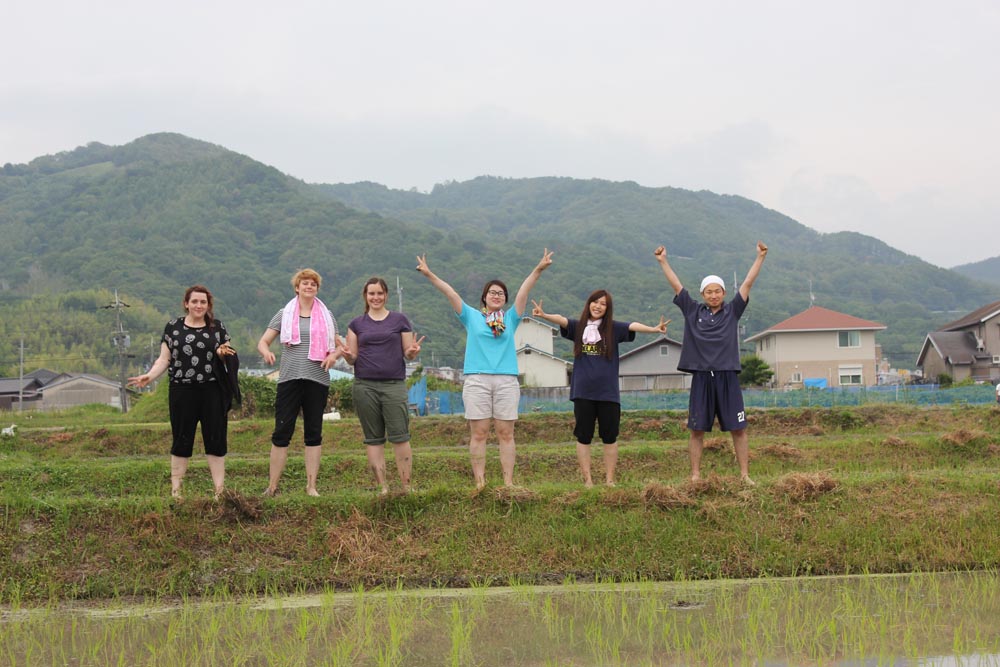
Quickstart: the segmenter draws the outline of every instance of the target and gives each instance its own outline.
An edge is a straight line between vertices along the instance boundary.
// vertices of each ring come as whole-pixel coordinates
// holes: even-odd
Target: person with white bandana
[[[718,275],[708,275],[702,280],[700,288],[703,304],[694,300],[668,263],[665,246],[659,246],[654,253],[666,278],[675,291],[674,304],[680,308],[685,321],[682,349],[677,369],[692,374],[688,420],[691,481],[700,481],[700,465],[705,431],[710,432],[717,417],[722,431],[731,433],[735,454],[743,483],[750,486],[755,485],[749,474],[749,456],[746,413],[739,378],[741,367],[738,323],[748,304],[750,290],[756,280],[769,248],[759,240],[756,246],[756,258],[732,300],[725,303],[725,283]]]

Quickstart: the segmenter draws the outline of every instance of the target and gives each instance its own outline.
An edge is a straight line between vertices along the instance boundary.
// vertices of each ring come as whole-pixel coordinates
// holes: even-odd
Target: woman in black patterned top
[[[224,405],[221,384],[226,379],[217,377],[213,366],[214,356],[226,357],[235,353],[229,342],[231,338],[222,323],[213,317],[213,296],[205,286],[195,285],[186,290],[183,302],[185,316],[168,322],[162,335],[160,355],[147,373],[129,379],[128,384],[142,388],[166,372],[169,379],[169,409],[173,440],[171,450],[171,496],[180,499],[182,483],[192,454],[196,427],[200,421],[203,440],[216,498],[223,492],[225,471],[224,458],[227,452],[227,412]]]

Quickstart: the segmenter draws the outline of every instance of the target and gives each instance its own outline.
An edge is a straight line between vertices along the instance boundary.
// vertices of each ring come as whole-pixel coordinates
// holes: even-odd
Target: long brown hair
[[[590,304],[602,297],[606,300],[606,309],[599,330],[601,337],[598,345],[601,355],[610,360],[613,354],[614,347],[611,343],[613,336],[613,302],[611,294],[606,290],[601,289],[593,292],[587,298],[574,335],[574,357],[582,355],[582,338],[583,332],[590,318]]]
[[[196,284],[186,289],[182,303],[186,313],[187,311],[187,305],[193,292],[200,292],[206,294],[208,305],[205,317],[207,327],[212,327],[214,316],[214,301],[212,293],[205,286]]]

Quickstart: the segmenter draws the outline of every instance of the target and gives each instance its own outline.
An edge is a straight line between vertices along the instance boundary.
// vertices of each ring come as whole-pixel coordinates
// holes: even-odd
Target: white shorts
[[[517,375],[473,374],[465,377],[462,395],[466,420],[495,419],[509,421],[517,420],[520,391]]]

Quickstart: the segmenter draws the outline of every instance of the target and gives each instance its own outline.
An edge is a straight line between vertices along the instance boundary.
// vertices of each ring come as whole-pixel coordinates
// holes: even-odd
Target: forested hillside
[[[594,287],[607,286],[618,296],[624,313],[639,314],[651,304],[670,312],[672,307],[651,253],[656,244],[664,244],[684,284],[694,288],[706,272],[718,273],[732,284],[743,277],[752,260],[755,240],[768,242],[770,251],[745,319],[749,336],[809,307],[811,293],[816,304],[887,324],[888,329],[877,336],[885,352],[898,367],[912,367],[927,331],[1000,296],[1000,290],[897,251],[873,237],[850,232],[822,234],[745,198],[669,188],[645,188],[636,184],[560,178],[512,179],[481,177],[471,181],[438,185],[429,193],[394,191],[373,183],[313,186],[319,191],[348,205],[444,230],[481,230],[502,247],[548,242],[554,239],[563,259],[574,257],[559,267],[576,277],[569,294],[552,294],[553,302],[565,313],[579,311],[582,296]],[[543,284],[538,293],[549,292]]]
[[[1000,285],[1000,257],[994,257],[988,259],[973,263],[953,267],[952,270],[975,280],[986,282],[996,285]]]
[[[558,178],[516,179],[483,178],[437,186],[430,194],[395,191],[376,184],[308,185],[242,155],[176,134],[156,134],[117,148],[98,144],[0,169],[0,375],[16,373],[17,344],[25,336],[27,368],[67,369],[66,357],[101,366],[113,355],[109,340],[113,318],[97,306],[115,289],[138,309],[128,322],[134,344],[159,336],[166,318],[178,315],[183,288],[204,282],[217,295],[216,314],[228,324],[248,366],[258,363],[252,347],[273,313],[293,295],[288,280],[296,269],[311,265],[325,277],[320,294],[343,326],[361,311],[360,287],[370,275],[383,275],[394,290],[399,278],[404,309],[426,339],[423,358],[425,364],[461,366],[463,335],[444,298],[413,270],[417,253],[426,253],[431,268],[474,303],[486,279],[500,276],[514,291],[547,247],[555,251],[555,265],[541,278],[533,296],[545,299],[546,309],[576,317],[588,292],[602,286],[614,292],[617,317],[655,322],[661,313],[677,320],[670,290],[651,254],[663,242],[681,278],[693,288],[706,271],[741,280],[753,258],[758,237],[772,247],[745,319],[749,336],[809,306],[810,285],[818,304],[885,323],[890,328],[878,338],[896,366],[912,366],[926,330],[1000,297],[1000,287],[990,287],[901,253],[870,237],[851,233],[824,235],[744,198],[624,183]],[[80,348],[80,341],[53,334],[69,328],[93,342]],[[95,324],[70,324],[91,306]],[[135,368],[149,357],[136,347]],[[25,312],[45,314],[28,322]]]

